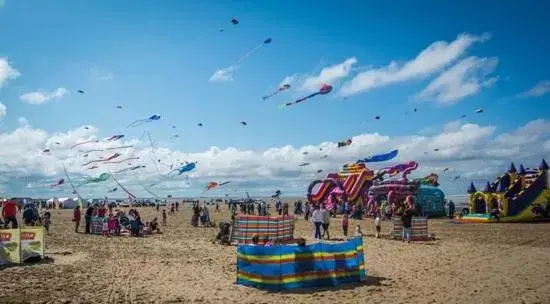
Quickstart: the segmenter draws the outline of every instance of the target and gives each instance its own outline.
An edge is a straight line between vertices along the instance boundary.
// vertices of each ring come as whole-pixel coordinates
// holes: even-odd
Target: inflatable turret
[[[526,171],[523,165],[521,164],[520,163],[520,167],[519,174],[521,175],[525,175],[526,173]]]
[[[485,193],[491,193],[492,188],[489,182],[487,181],[483,191]]]
[[[476,192],[477,192],[477,190],[473,182],[471,182],[470,186],[468,188],[467,193],[472,194]]]
[[[508,173],[516,173],[517,171],[515,166],[513,162],[511,162],[510,169],[509,167]]]
[[[541,162],[538,169],[542,171],[550,170],[549,169],[549,167],[544,158]]]
[[[505,192],[507,189],[508,188],[510,179],[508,174],[505,174],[505,175],[501,177],[500,181],[498,184],[498,186],[496,192],[501,193]]]

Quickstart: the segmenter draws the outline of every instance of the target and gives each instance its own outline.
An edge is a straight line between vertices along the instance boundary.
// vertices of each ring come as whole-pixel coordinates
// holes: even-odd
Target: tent
[[[77,205],[77,200],[79,199],[73,198],[61,198],[55,199],[57,198],[52,198],[47,201],[48,206],[49,205],[51,204],[55,201],[57,201],[56,205],[60,207],[57,208],[68,209],[72,209],[76,207]]]

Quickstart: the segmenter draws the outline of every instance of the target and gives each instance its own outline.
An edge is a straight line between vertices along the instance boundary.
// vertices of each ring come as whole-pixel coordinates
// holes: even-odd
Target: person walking
[[[321,235],[321,227],[323,223],[323,214],[318,204],[314,209],[311,216],[311,220],[314,224],[315,232],[315,238],[319,240],[322,238]]]
[[[330,239],[329,229],[330,223],[330,211],[327,209],[323,207],[322,211],[323,221],[322,225],[323,231],[322,235],[323,239],[326,233],[327,236],[327,239]]]
[[[81,219],[81,215],[80,206],[77,205],[74,210],[73,215],[73,219],[72,219],[75,225],[75,232],[78,232],[78,230],[80,223]]]

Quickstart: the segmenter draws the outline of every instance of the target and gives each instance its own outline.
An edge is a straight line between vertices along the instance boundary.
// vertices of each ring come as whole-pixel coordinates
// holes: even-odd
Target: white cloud
[[[428,76],[440,71],[464,55],[473,44],[486,41],[490,38],[489,34],[478,35],[464,34],[460,34],[456,39],[450,43],[443,41],[438,41],[433,43],[421,52],[413,59],[401,65],[394,61],[390,62],[387,66],[376,69],[369,69],[356,75],[352,80],[346,82],[341,89],[341,95],[347,96],[369,91],[373,89],[393,84]]]
[[[545,80],[538,82],[534,87],[523,93],[518,95],[518,97],[522,98],[535,97],[539,97],[547,94],[550,93],[550,80]]]
[[[29,121],[24,117],[19,117],[18,119],[18,123],[21,127],[25,127],[25,126],[29,125]]]
[[[33,92],[25,93],[20,96],[21,100],[26,103],[36,105],[40,105],[45,103],[51,100],[59,100],[66,96],[70,94],[70,93],[66,88],[60,87],[51,92],[43,91],[45,90],[40,90]]]
[[[8,61],[8,58],[4,57],[0,57],[0,88],[2,87],[7,80],[14,79],[20,76],[21,74],[20,72],[11,67]]]
[[[488,87],[492,85],[497,81],[498,77],[490,77],[496,68],[498,62],[498,58],[478,58],[474,56],[462,60],[452,67],[445,71],[431,82],[417,97],[422,100],[434,100],[441,104],[453,104],[468,96],[476,94],[481,91],[484,87]]]
[[[7,114],[7,108],[1,101],[0,103],[0,120],[2,120]]]
[[[343,62],[329,67],[323,68],[318,75],[309,77],[305,79],[302,85],[302,89],[308,91],[318,91],[320,87],[324,84],[334,84],[335,82],[348,76],[352,69],[353,65],[357,63],[357,59],[354,57],[347,59]]]
[[[233,75],[236,70],[239,67],[235,66],[230,66],[230,67],[222,69],[220,69],[215,72],[214,73],[209,80],[211,82],[229,82],[234,80]]]
[[[207,192],[212,195],[222,195],[231,189],[239,190],[239,194],[248,191],[252,194],[269,194],[278,188],[288,194],[304,195],[308,185],[313,179],[321,177],[328,172],[336,172],[342,164],[398,147],[400,155],[392,163],[415,160],[420,163],[419,169],[412,173],[416,178],[432,172],[439,172],[443,189],[451,194],[464,193],[468,181],[454,181],[453,176],[465,176],[491,180],[500,172],[506,168],[509,161],[522,162],[527,166],[535,166],[550,153],[550,120],[540,119],[531,122],[510,133],[496,134],[495,126],[482,126],[470,123],[462,124],[455,122],[447,124],[441,133],[431,136],[418,136],[412,135],[392,137],[374,133],[355,136],[351,147],[337,148],[335,143],[325,142],[319,144],[300,147],[287,146],[271,148],[264,151],[240,150],[232,147],[223,149],[214,146],[204,152],[190,153],[163,148],[151,149],[149,144],[133,140],[108,143],[95,143],[71,149],[74,144],[103,137],[95,127],[73,129],[59,133],[48,133],[25,124],[9,133],[0,133],[0,146],[10,148],[0,150],[0,176],[13,176],[8,179],[0,179],[0,185],[13,195],[18,191],[34,191],[35,195],[47,196],[49,189],[37,187],[26,190],[27,183],[42,184],[50,183],[63,176],[63,162],[75,181],[82,180],[83,176],[98,175],[103,172],[115,171],[129,166],[125,161],[119,164],[100,164],[101,169],[89,170],[82,164],[88,160],[97,159],[115,151],[91,152],[85,158],[80,150],[104,148],[122,145],[134,145],[131,149],[117,151],[124,155],[120,159],[136,156],[141,160],[132,161],[132,165],[146,165],[144,169],[116,175],[120,182],[137,196],[149,196],[140,185],[159,184],[150,190],[161,195],[188,196],[201,195],[203,184],[209,181],[232,181],[230,185],[220,191]],[[168,171],[169,164],[182,161],[198,161],[197,169],[189,175],[188,182],[183,175],[170,179],[161,176]],[[84,196],[103,197],[112,183],[84,185],[80,190]],[[390,163],[370,164],[375,169]],[[298,167],[303,162],[312,163],[307,167]],[[324,174],[315,174],[316,169],[324,169]],[[68,186],[63,190],[69,195],[71,191]],[[446,173],[441,173],[446,166],[451,169]],[[50,153],[43,153],[43,149],[51,149]],[[159,164],[156,159],[161,159],[164,164]],[[326,154],[329,158],[320,158]]]

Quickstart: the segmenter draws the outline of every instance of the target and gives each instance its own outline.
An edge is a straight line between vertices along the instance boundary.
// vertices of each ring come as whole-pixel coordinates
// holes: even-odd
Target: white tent
[[[72,209],[76,207],[77,203],[77,202],[75,199],[71,198],[59,198],[57,199],[59,206],[59,208],[66,209]]]

